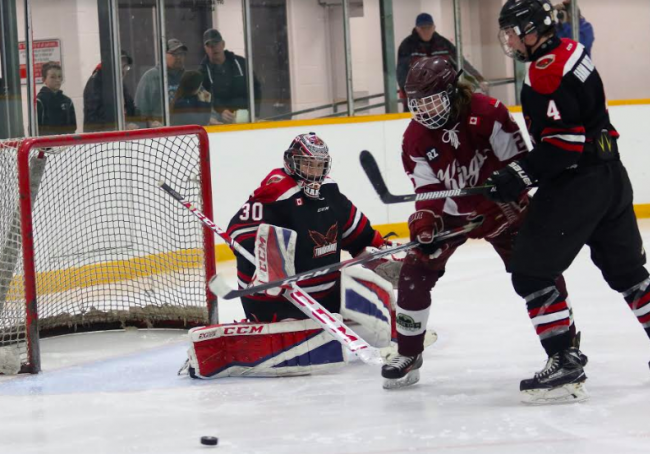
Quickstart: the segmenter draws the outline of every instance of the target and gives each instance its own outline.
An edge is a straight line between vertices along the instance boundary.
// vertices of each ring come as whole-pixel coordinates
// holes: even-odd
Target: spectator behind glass
[[[248,102],[249,96],[248,89],[246,59],[229,51],[225,50],[225,43],[220,32],[214,29],[207,29],[203,36],[204,48],[206,55],[200,64],[200,70],[204,76],[203,87],[212,94],[212,106],[217,115],[215,117],[224,123],[249,122]],[[256,109],[259,113],[259,108],[261,92],[259,81],[254,76],[254,92]]]
[[[211,120],[211,94],[203,88],[202,84],[204,75],[198,71],[186,71],[181,78],[179,87],[175,95],[171,105],[171,112],[170,116],[171,124],[175,126],[184,125],[208,125]]]
[[[456,60],[456,47],[449,40],[437,33],[433,18],[429,13],[421,13],[416,18],[415,27],[410,35],[402,41],[398,50],[397,79],[400,91],[400,97],[406,106],[406,98],[404,90],[404,86],[408,72],[414,63],[423,57],[436,56],[442,56],[448,59],[457,71],[458,67]],[[475,85],[479,86],[481,90],[487,93],[488,86],[484,78],[467,60],[463,59],[464,74]]]
[[[76,116],[73,102],[69,97],[65,96],[61,90],[62,80],[62,68],[57,62],[48,62],[42,65],[42,77],[44,85],[39,92],[36,99],[37,107],[37,111],[38,131],[40,136],[64,134],[72,134],[76,132]]]
[[[83,92],[84,106],[84,132],[92,132],[112,130],[116,122],[114,118],[109,118],[104,105],[103,94],[103,81],[102,66],[100,62],[95,69],[87,82]],[[126,129],[131,130],[139,128],[136,122],[136,110],[134,101],[123,82],[123,90],[124,108],[126,120]],[[124,79],[126,73],[130,70],[130,66],[133,62],[132,58],[124,51],[121,52],[122,78]]]
[[[558,21],[557,26],[557,33],[560,38],[566,38],[573,39],[571,9],[571,0],[563,0],[563,2],[553,6],[557,11],[557,17]],[[595,40],[594,31],[591,23],[590,23],[584,18],[579,9],[579,42],[584,45],[587,53],[590,57],[593,44]]]
[[[163,111],[162,107],[161,82],[162,76],[160,68],[155,67],[150,69],[143,75],[138,84],[135,97],[135,104],[140,114],[146,122],[148,127],[158,127],[163,126]],[[188,49],[180,40],[171,38],[167,41],[166,52],[167,77],[168,81],[167,94],[169,101],[170,107],[178,88],[185,69],[185,61]]]

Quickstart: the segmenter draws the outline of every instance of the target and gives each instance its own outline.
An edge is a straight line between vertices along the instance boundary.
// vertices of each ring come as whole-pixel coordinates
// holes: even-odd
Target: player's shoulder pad
[[[472,96],[469,113],[469,116],[490,117],[495,117],[497,113],[504,110],[507,109],[501,101],[495,98],[479,93],[474,93]]]
[[[288,199],[297,193],[301,190],[294,179],[290,176],[282,169],[278,168],[269,173],[262,181],[259,187],[253,193],[250,197],[250,201],[255,201],[263,203],[271,203]]]
[[[402,142],[402,150],[410,155],[417,155],[421,144],[426,141],[426,137],[431,131],[413,119],[412,119],[403,133]]]
[[[530,67],[526,77],[525,83],[530,86],[536,92],[547,95],[553,93],[559,88],[564,77],[567,73],[571,72],[586,53],[584,46],[572,40],[566,39],[562,39],[560,45],[551,52],[547,54],[530,64]]]

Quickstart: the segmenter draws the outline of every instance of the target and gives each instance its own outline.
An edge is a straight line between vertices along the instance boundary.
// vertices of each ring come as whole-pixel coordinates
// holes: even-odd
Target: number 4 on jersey
[[[561,120],[561,116],[556,104],[554,100],[550,100],[549,103],[547,112],[547,116],[554,119],[556,121],[557,121]]]

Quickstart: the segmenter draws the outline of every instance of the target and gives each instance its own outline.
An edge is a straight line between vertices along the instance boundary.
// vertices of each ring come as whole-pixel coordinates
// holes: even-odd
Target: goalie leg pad
[[[395,296],[391,284],[371,271],[361,267],[345,268],[341,274],[341,314],[344,319],[358,323],[362,329],[358,332],[371,346],[380,348],[389,346],[392,339],[396,339],[394,310],[395,306]]]
[[[272,323],[237,323],[216,325],[191,329],[189,334],[192,345],[188,353],[190,366],[189,373],[193,378],[217,378],[235,376],[273,377],[307,375],[312,373],[335,368],[347,363],[347,358],[341,345],[311,320],[294,320]]]

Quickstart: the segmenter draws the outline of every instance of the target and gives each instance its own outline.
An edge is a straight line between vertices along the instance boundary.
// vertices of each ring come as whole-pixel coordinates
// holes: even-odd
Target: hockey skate
[[[403,356],[398,354],[389,360],[389,362],[382,367],[382,377],[385,379],[383,385],[383,389],[396,389],[405,387],[417,383],[420,378],[419,369],[423,363],[422,354],[413,357],[407,356]]]
[[[587,378],[582,367],[587,363],[587,357],[576,348],[572,347],[555,354],[548,358],[546,366],[531,379],[523,380],[520,385],[521,398],[523,403],[532,404],[555,404],[579,402],[588,399],[588,394],[584,384]]]
[[[385,364],[388,364],[392,358],[398,355],[398,346],[397,342],[390,342],[392,343],[388,346],[380,349],[380,352]],[[426,329],[423,345],[425,349],[436,342],[438,338],[437,332],[433,329]]]

